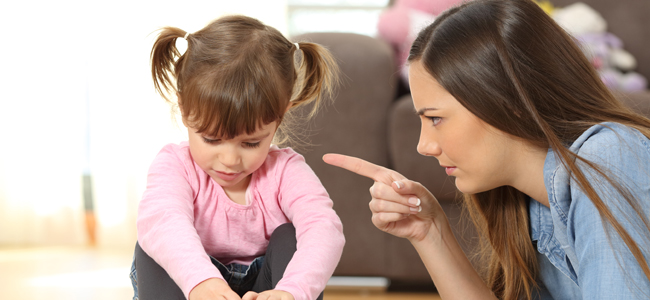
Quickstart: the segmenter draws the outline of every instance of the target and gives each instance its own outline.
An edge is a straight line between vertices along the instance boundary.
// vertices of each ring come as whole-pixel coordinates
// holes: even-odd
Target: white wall
[[[144,189],[147,166],[163,144],[183,140],[184,132],[171,121],[169,106],[155,93],[150,79],[149,56],[156,29],[162,26],[175,26],[193,33],[220,15],[236,13],[252,16],[286,33],[286,0],[190,1],[147,0],[83,1],[40,1],[4,2],[0,7],[0,25],[3,31],[0,53],[3,62],[0,66],[0,244],[32,244],[85,243],[81,182],[85,154],[86,102],[90,116],[90,165],[94,178],[96,210],[99,223],[99,244],[107,246],[130,246],[135,240],[134,226],[137,204]]]

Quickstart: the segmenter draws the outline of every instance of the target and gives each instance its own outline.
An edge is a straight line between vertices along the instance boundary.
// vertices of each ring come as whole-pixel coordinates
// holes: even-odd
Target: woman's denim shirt
[[[570,176],[553,151],[549,149],[544,166],[544,178],[549,200],[550,208],[534,200],[529,201],[530,228],[532,240],[538,251],[539,275],[538,283],[540,287],[539,299],[650,299],[650,283],[624,242],[610,225],[604,226],[604,222],[595,206]],[[596,164],[609,176],[630,190],[638,202],[638,211],[650,219],[650,141],[638,131],[616,123],[603,123],[587,129],[571,146],[571,151]],[[605,181],[599,180],[592,170],[576,161],[614,216],[633,238],[643,253],[646,260],[650,262],[650,246],[647,239],[650,234],[634,209]]]

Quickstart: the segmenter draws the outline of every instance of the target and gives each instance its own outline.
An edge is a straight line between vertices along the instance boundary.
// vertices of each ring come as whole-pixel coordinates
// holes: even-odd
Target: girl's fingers
[[[242,299],[243,300],[292,300],[293,296],[289,293],[284,291],[276,290],[268,290],[260,293],[256,293],[251,291],[246,293]]]
[[[229,294],[224,297],[228,300],[243,300],[243,298],[240,298],[238,294],[234,292],[233,292]],[[255,300],[255,297],[251,298],[249,299],[251,300]]]

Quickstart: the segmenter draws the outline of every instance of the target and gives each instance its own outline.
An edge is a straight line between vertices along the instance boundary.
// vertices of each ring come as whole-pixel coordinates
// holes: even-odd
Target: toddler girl
[[[277,30],[246,16],[228,16],[216,20],[197,32],[189,33],[177,28],[167,27],[161,30],[151,52],[153,81],[157,91],[166,99],[177,96],[183,123],[188,129],[189,141],[165,146],[155,158],[149,170],[146,190],[140,203],[137,222],[138,234],[132,277],[136,299],[311,299],[322,298],[322,292],[340,258],[344,242],[341,223],[323,186],[301,156],[289,148],[279,148],[271,143],[280,136],[287,137],[285,115],[296,107],[311,103],[315,109],[336,80],[337,67],[330,53],[323,47],[313,43],[291,43]],[[187,51],[182,55],[174,44],[179,37],[188,41]],[[302,53],[300,68],[296,69],[294,55]]]

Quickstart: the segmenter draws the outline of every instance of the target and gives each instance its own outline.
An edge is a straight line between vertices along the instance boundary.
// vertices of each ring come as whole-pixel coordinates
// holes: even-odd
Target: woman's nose
[[[442,153],[441,149],[436,141],[430,137],[423,131],[421,131],[420,138],[417,146],[417,150],[420,155],[437,157]]]

